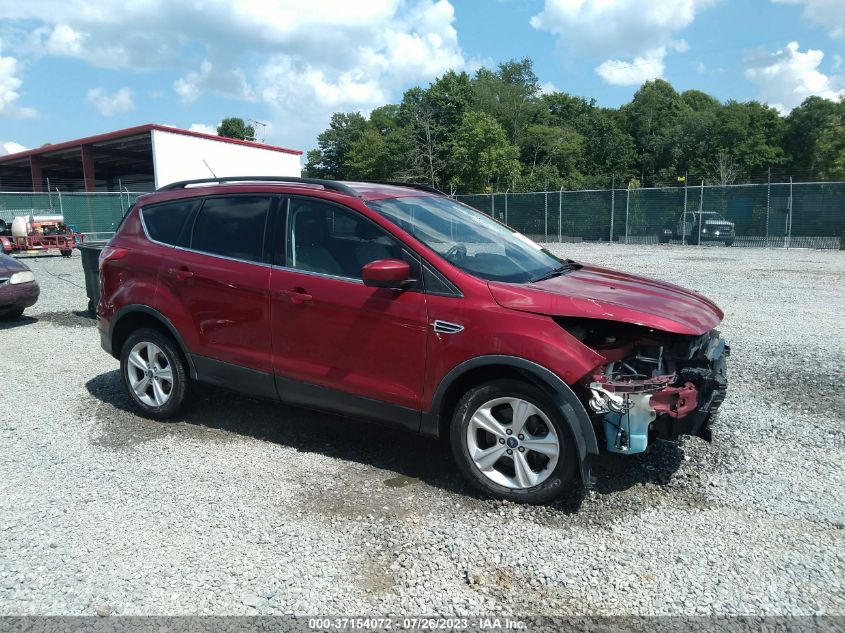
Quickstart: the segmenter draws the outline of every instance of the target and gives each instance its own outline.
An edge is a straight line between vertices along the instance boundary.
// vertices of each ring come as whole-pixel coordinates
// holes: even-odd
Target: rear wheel
[[[726,247],[730,247],[733,245],[734,241],[733,239],[730,239],[725,241],[725,245]]]
[[[543,503],[553,499],[572,486],[576,463],[566,420],[554,402],[545,392],[531,384],[515,380],[500,380],[483,384],[468,391],[457,405],[450,429],[451,448],[462,474],[486,495],[523,503]]]
[[[72,256],[72,250],[60,250],[62,257],[68,258]]]
[[[166,419],[177,414],[189,400],[190,386],[188,369],[180,351],[173,340],[158,330],[143,328],[130,335],[123,346],[121,354],[121,373],[124,384],[130,396],[144,415],[157,419]]]

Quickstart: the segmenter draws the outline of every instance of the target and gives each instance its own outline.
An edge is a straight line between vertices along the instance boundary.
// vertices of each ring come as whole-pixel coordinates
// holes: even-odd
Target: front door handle
[[[307,301],[312,301],[313,299],[312,295],[308,294],[303,288],[298,287],[291,290],[284,290],[279,293],[283,296],[289,296],[293,304],[301,304]]]
[[[178,268],[171,268],[167,271],[169,275],[173,276],[176,280],[181,282],[193,277],[195,274],[186,267],[182,267]]]

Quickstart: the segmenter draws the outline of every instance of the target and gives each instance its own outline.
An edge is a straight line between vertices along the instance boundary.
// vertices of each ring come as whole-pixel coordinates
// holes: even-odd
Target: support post
[[[767,198],[766,215],[765,238],[765,247],[768,248],[770,247],[769,239],[770,240],[769,228],[770,212],[771,190],[771,167],[768,168],[767,187]]]
[[[29,159],[32,185],[32,192],[41,192],[43,189],[43,175],[41,157],[36,155],[31,155]]]
[[[704,185],[704,181],[702,178],[701,182],[700,197],[700,201],[698,219],[697,226],[698,224],[698,246],[701,247],[701,234],[703,213],[703,197]]]
[[[558,242],[561,243],[562,241],[562,197],[563,187],[561,187],[559,191],[559,207],[558,230]]]
[[[789,202],[787,222],[787,227],[786,248],[789,249],[791,244],[791,233],[793,217],[793,178],[794,177],[790,176],[789,187]]]
[[[682,227],[681,244],[685,246],[687,242],[686,237],[686,221],[687,217],[688,187],[688,172],[685,172],[684,189],[684,209],[682,219]]]
[[[548,193],[547,190],[544,194],[544,214],[545,218],[544,229],[544,240],[547,244],[548,240]]]
[[[626,205],[625,228],[625,243],[627,246],[628,242],[629,220],[629,212],[630,190],[630,182],[626,192]]]
[[[84,183],[86,192],[94,192],[96,189],[96,179],[94,157],[90,145],[81,145],[81,158],[82,162]]]
[[[611,198],[611,204],[610,227],[609,242],[613,242],[614,223],[615,209],[615,175],[612,179]]]

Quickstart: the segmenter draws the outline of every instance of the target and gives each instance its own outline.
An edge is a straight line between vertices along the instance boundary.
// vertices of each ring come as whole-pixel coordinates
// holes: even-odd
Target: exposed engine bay
[[[580,386],[597,425],[603,429],[607,451],[629,454],[644,452],[651,441],[658,439],[675,440],[681,435],[696,435],[708,441],[712,439],[710,421],[724,399],[727,385],[726,372],[726,357],[731,351],[716,329],[699,336],[685,336],[618,322],[585,319],[579,320],[561,319],[561,324],[580,341],[608,360],[583,380]]]

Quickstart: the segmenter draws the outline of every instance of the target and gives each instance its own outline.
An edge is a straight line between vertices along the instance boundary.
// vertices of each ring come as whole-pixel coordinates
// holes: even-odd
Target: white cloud
[[[27,150],[25,146],[12,141],[8,141],[0,143],[0,155],[14,154],[20,152]]]
[[[541,84],[540,89],[540,94],[546,95],[547,94],[552,94],[560,91],[558,89],[552,82],[546,82]]]
[[[232,98],[248,101],[253,101],[255,97],[253,90],[247,81],[244,71],[240,68],[216,70],[210,61],[204,60],[201,64],[198,72],[192,71],[174,82],[173,87],[183,102],[190,103],[206,92],[211,92]]]
[[[559,44],[580,54],[587,52],[596,58],[606,60],[596,68],[596,72],[610,84],[629,85],[662,76],[667,49],[682,53],[689,49],[687,41],[674,37],[693,22],[698,12],[713,4],[716,0],[650,0],[646,3],[639,0],[545,0],[544,10],[531,18],[530,23],[534,28],[551,32],[558,36]]]
[[[188,129],[191,131],[198,132],[211,135],[218,135],[217,126],[214,126],[201,123],[192,123]]]
[[[135,108],[132,98],[132,91],[128,88],[124,87],[110,94],[101,88],[93,88],[88,90],[86,101],[97,109],[103,116],[110,117],[130,111]]]
[[[19,76],[18,60],[14,57],[0,55],[0,117],[29,118],[36,116],[36,111],[32,108],[18,105],[22,81]],[[0,42],[0,51],[2,51],[2,42]]]
[[[596,67],[595,72],[609,84],[622,86],[633,85],[639,85],[646,81],[662,77],[665,67],[664,61],[666,53],[666,49],[662,47],[653,51],[649,51],[642,56],[637,56],[631,62],[620,60],[608,60]]]
[[[370,0],[362,3],[345,0],[207,0],[200,2],[175,2],[164,0],[94,3],[89,0],[40,0],[36,2],[0,2],[0,18],[30,32],[14,44],[28,56],[58,55],[82,59],[94,66],[132,70],[161,68],[178,74],[172,88],[184,103],[191,103],[209,92],[260,105],[274,112],[274,135],[292,135],[271,140],[287,145],[302,141],[310,144],[318,131],[326,127],[332,110],[366,110],[396,98],[400,90],[409,85],[429,81],[449,69],[472,69],[459,45],[454,10],[449,0]]]
[[[698,61],[695,66],[695,70],[700,74],[705,74],[707,71],[707,67],[703,62],[699,61]]]
[[[771,0],[779,4],[790,4],[803,5],[804,9],[803,14],[805,18],[828,30],[831,37],[836,38],[845,38],[845,3],[841,0]]]
[[[845,91],[841,87],[841,78],[828,76],[817,70],[825,54],[820,50],[810,49],[801,53],[798,42],[790,42],[785,49],[778,50],[774,53],[759,54],[747,60],[749,66],[745,72],[745,76],[759,87],[761,99],[776,108],[784,115],[810,95],[814,95],[835,100],[845,95]]]
[[[670,48],[679,53],[684,53],[689,50],[689,46],[688,42],[684,39],[680,39],[676,40],[671,40],[668,44]]]

